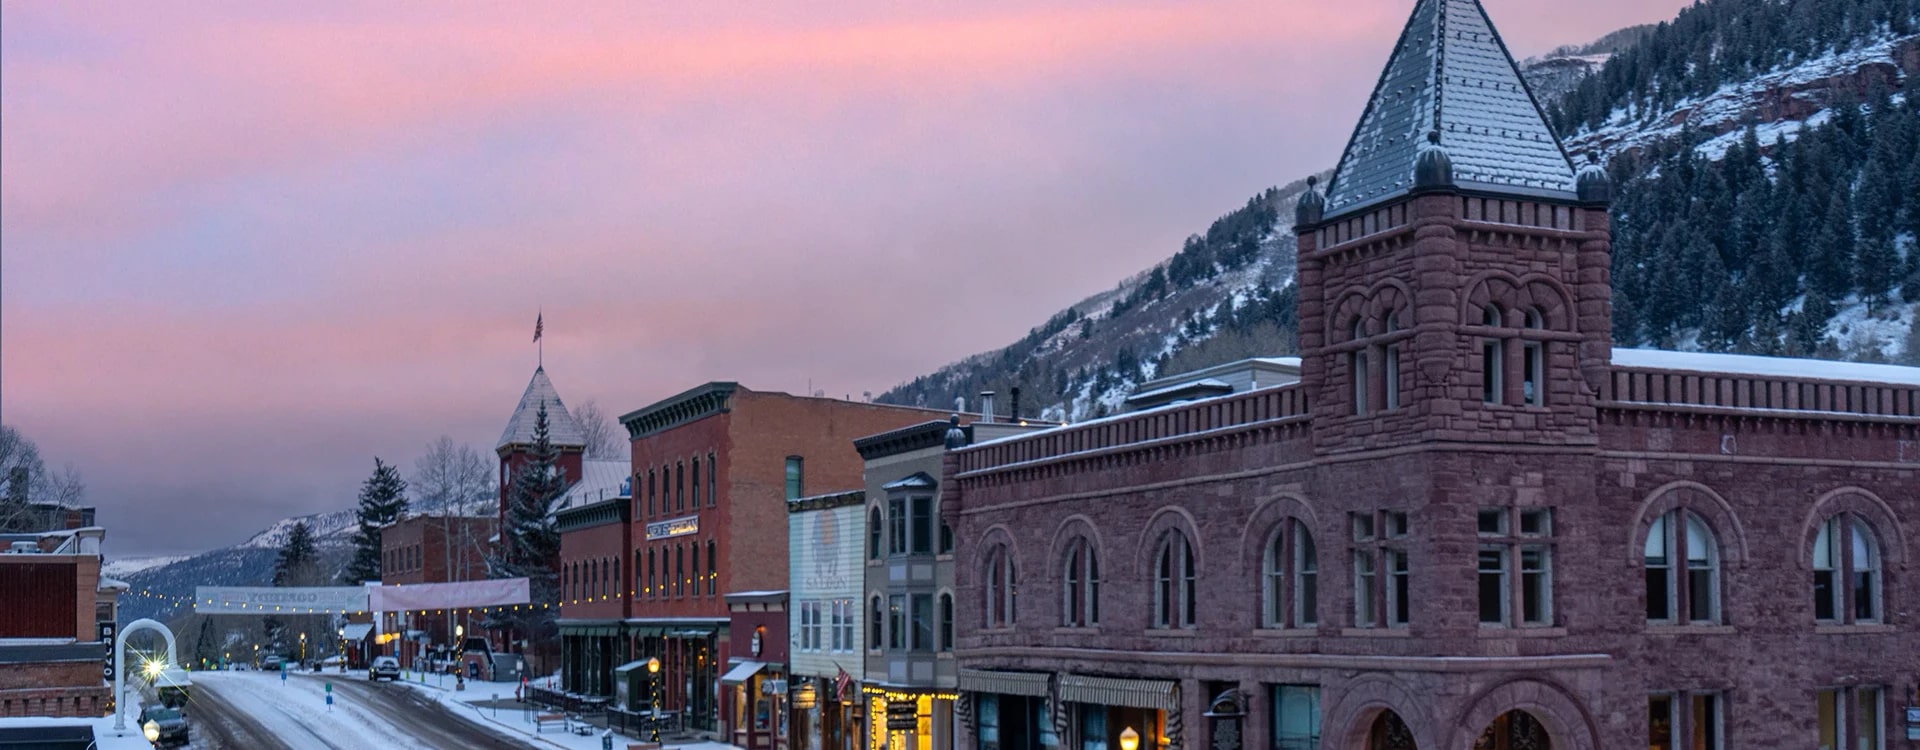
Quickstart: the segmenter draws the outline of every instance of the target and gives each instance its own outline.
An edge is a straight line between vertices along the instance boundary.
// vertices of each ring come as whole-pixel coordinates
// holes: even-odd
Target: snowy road
[[[349,750],[359,748],[476,748],[480,750],[511,750],[530,746],[523,740],[513,740],[451,714],[448,708],[401,686],[370,684],[359,674],[290,677],[283,682],[277,674],[252,672],[198,672],[193,676],[197,693],[190,711],[195,725],[195,748],[284,748],[288,750]],[[328,710],[325,686],[333,684],[334,705]]]

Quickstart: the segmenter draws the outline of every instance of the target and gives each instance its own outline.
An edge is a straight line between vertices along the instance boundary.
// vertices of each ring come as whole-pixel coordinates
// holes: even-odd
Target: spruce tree
[[[303,521],[299,521],[291,530],[276,559],[272,580],[274,586],[295,586],[304,583],[305,574],[317,564],[317,551],[309,526]]]
[[[343,575],[345,582],[356,585],[367,581],[380,579],[383,574],[381,534],[383,529],[398,520],[407,508],[406,490],[407,484],[392,465],[388,465],[376,456],[376,470],[363,484],[357,511],[358,528],[353,537],[354,555]]]
[[[552,635],[559,599],[557,564],[560,536],[552,515],[552,506],[568,486],[564,470],[555,464],[560,454],[550,441],[548,411],[543,401],[538,408],[532,444],[527,461],[514,471],[510,479],[505,526],[501,531],[501,551],[488,561],[492,578],[528,578],[532,608],[502,611],[493,625],[513,627],[529,640],[538,640]]]

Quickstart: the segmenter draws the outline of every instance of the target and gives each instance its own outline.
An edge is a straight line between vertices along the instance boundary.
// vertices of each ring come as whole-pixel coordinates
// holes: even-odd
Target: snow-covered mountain
[[[121,622],[128,622],[145,616],[163,620],[187,609],[176,602],[191,598],[195,586],[230,586],[269,585],[279,551],[294,526],[304,521],[313,532],[323,569],[334,572],[343,564],[351,549],[351,538],[356,526],[355,513],[351,509],[281,519],[241,543],[195,555],[109,559],[103,565],[103,574],[128,582],[132,590],[121,601]]]
[[[1566,138],[1569,153],[1595,151],[1617,164],[1616,179],[1635,179],[1657,170],[1650,158],[1684,137],[1707,160],[1722,159],[1750,122],[1768,145],[1827,123],[1835,107],[1853,106],[1920,73],[1920,35],[1898,6],[1877,6],[1865,0],[1831,0],[1807,32],[1770,49],[1748,27],[1780,10],[1761,0],[1709,0],[1683,11],[1672,23],[1617,30],[1588,45],[1560,50],[1522,64],[1522,73]],[[1294,245],[1290,230],[1293,202],[1304,186],[1304,180],[1267,191],[1189,240],[1169,259],[1123,281],[1112,290],[1074,303],[1007,347],[970,356],[881,394],[882,402],[948,408],[986,389],[1005,397],[1018,385],[1025,400],[1022,416],[1078,420],[1110,413],[1137,383],[1159,376],[1250,356],[1291,354],[1294,350]],[[1920,362],[1920,345],[1911,345],[1919,302],[1902,301],[1897,284],[1891,297],[1870,305],[1861,293],[1838,295],[1803,337],[1819,344],[1794,346],[1793,335],[1764,320],[1750,324],[1738,343],[1703,342],[1699,328],[1666,333],[1642,345],[1769,353],[1782,346],[1801,356]],[[1805,297],[1774,310],[1745,311],[1748,321],[1779,317],[1781,326],[1795,321]],[[1686,207],[1675,205],[1632,217],[1641,227],[1679,218]],[[1913,233],[1892,239],[1908,268],[1919,268]],[[1616,267],[1646,249],[1620,245],[1622,237],[1646,244],[1643,235],[1616,236]],[[1616,293],[1616,306],[1632,314],[1650,302]],[[1595,107],[1607,117],[1596,126],[1569,126]],[[1798,274],[1822,262],[1852,263],[1801,253]],[[1737,288],[1748,280],[1730,265],[1722,285]],[[1709,93],[1683,96],[1690,86]]]
[[[357,527],[357,518],[354,510],[349,509],[282,519],[237,546],[243,548],[252,548],[278,550],[283,547],[293,528],[300,523],[305,522],[319,547],[351,545],[351,537]]]

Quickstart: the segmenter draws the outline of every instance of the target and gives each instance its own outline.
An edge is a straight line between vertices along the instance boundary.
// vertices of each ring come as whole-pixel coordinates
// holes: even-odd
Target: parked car
[[[261,669],[264,671],[278,671],[282,669],[285,662],[285,657],[278,655],[271,654],[261,658]]]
[[[187,744],[189,740],[189,727],[184,715],[176,709],[158,704],[146,707],[140,714],[139,725],[144,733],[150,726],[155,732],[154,745],[162,747]]]
[[[400,665],[395,657],[387,656],[381,656],[375,658],[372,662],[369,673],[369,679],[375,681],[382,679],[397,680],[400,676]]]

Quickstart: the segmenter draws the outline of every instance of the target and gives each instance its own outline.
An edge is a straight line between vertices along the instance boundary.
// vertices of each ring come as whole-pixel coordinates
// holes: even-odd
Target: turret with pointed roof
[[[1577,174],[1478,0],[1417,0],[1324,195],[1310,189],[1296,208],[1302,379],[1314,392],[1316,449],[1327,452],[1414,444],[1457,436],[1496,442],[1587,446],[1597,440],[1593,398],[1610,356],[1610,234],[1604,173]]]
[[[529,461],[541,408],[546,409],[549,443],[559,453],[554,462],[569,485],[583,477],[585,441],[585,430],[568,410],[543,367],[537,367],[495,447],[501,465],[497,479],[499,487],[499,518],[503,529],[507,518],[508,495],[514,472]]]
[[[1407,195],[1420,187],[1415,170],[1431,138],[1451,163],[1454,185],[1464,190],[1559,200],[1575,199],[1575,171],[1478,0],[1419,0],[1395,47],[1327,189],[1325,214],[1328,218]]]
[[[555,446],[583,448],[586,442],[584,429],[567,409],[543,367],[538,367],[535,371],[496,446],[496,452],[506,453],[516,446],[531,446],[538,409],[544,404],[548,411],[550,439]]]

